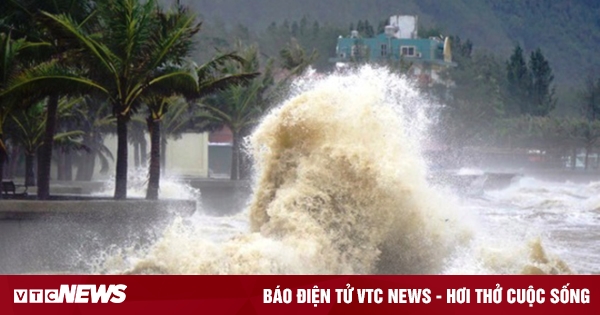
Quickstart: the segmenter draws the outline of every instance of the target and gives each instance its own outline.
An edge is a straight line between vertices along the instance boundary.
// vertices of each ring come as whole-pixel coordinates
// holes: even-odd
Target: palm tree
[[[139,113],[132,117],[130,125],[129,135],[128,133],[130,143],[133,145],[134,151],[134,165],[136,169],[147,166],[147,145],[146,136],[147,124],[145,119],[147,115],[145,113]]]
[[[82,77],[80,69],[72,67],[66,67],[56,60],[52,60],[33,65],[27,65],[8,78],[5,88],[0,91],[0,103],[18,103],[25,107],[30,106],[41,99],[47,99],[46,120],[43,145],[39,150],[38,169],[38,199],[44,200],[49,197],[50,166],[55,132],[60,95],[73,95],[84,93],[91,88],[102,90],[104,89],[91,80]]]
[[[13,144],[21,147],[25,154],[25,186],[36,186],[35,179],[34,168],[35,154],[42,142],[41,137],[43,134],[44,123],[42,123],[44,114],[43,103],[42,101],[37,104],[11,114],[9,122],[13,127],[10,132],[11,136],[11,144]]]
[[[12,79],[22,71],[25,66],[28,52],[36,50],[48,44],[44,43],[35,43],[29,42],[24,39],[14,40],[10,34],[0,33],[0,181],[2,180],[4,163],[5,162],[7,153],[4,141],[4,125],[6,120],[15,109],[23,104],[23,98],[6,95],[5,93]]]
[[[147,105],[149,112],[147,119],[147,126],[150,137],[150,152],[149,177],[146,198],[152,200],[158,199],[158,194],[161,171],[161,155],[164,160],[165,152],[161,152],[161,148],[162,146],[163,151],[166,147],[166,137],[162,136],[162,141],[161,140],[161,121],[164,117],[173,99],[161,97],[149,97],[147,100]],[[179,106],[180,109],[185,107],[183,106]],[[161,146],[161,142],[165,142]],[[176,104],[182,104],[181,102]]]
[[[12,40],[10,34],[0,33],[0,91],[4,90],[8,79],[16,69],[15,68],[15,60],[20,50],[23,41],[16,42]],[[16,102],[10,102],[4,98],[0,97],[0,181],[2,180],[4,165],[7,154],[7,149],[4,140],[4,124],[6,119],[15,106]],[[2,194],[0,194],[0,199],[2,198]]]
[[[35,56],[30,57],[27,67],[32,68],[38,68],[28,74],[45,76],[45,80],[40,81],[32,91],[36,93],[22,93],[21,95],[35,96],[38,98],[31,98],[29,105],[33,104],[38,99],[47,97],[46,126],[44,143],[39,153],[38,191],[37,196],[42,200],[49,198],[49,188],[51,161],[53,149],[54,136],[57,122],[57,112],[58,102],[61,95],[70,95],[74,92],[81,92],[80,88],[82,82],[60,83],[65,81],[65,76],[73,76],[73,74],[55,69],[60,63],[69,61],[59,37],[54,37],[45,27],[39,27],[41,12],[47,12],[55,14],[68,13],[78,23],[88,18],[94,6],[94,2],[86,0],[79,1],[65,0],[48,1],[40,0],[10,0],[4,3],[6,13],[0,28],[9,29],[20,38],[34,39],[38,42],[45,44],[45,49],[40,49]],[[56,84],[49,84],[42,81],[54,80]]]
[[[233,85],[210,97],[200,104],[200,113],[196,116],[225,125],[231,130],[233,139],[232,148],[232,154],[231,179],[234,180],[240,179],[240,171],[241,157],[240,153],[241,147],[241,139],[244,131],[256,124],[267,108],[269,103],[265,98],[268,98],[267,90],[273,87],[274,80],[272,70],[273,60],[269,60],[261,75],[255,78],[248,83],[243,85],[239,84]],[[259,53],[256,46],[251,46],[244,50],[241,54],[245,61],[240,64],[229,63],[224,71],[230,73],[250,73],[260,71]]]
[[[104,143],[105,134],[110,131],[114,130],[116,120],[110,111],[110,107],[108,103],[92,97],[86,96],[82,105],[76,109],[76,113],[79,123],[77,127],[84,132],[82,135],[82,144],[88,149],[85,151],[80,151],[79,157],[77,163],[77,169],[76,180],[81,181],[91,181],[95,170],[96,159],[100,162],[100,173],[105,173],[109,171],[109,160],[115,160],[109,148]]]
[[[305,53],[303,49],[294,41],[279,52],[283,60],[281,65],[286,72],[283,78],[276,82],[273,72],[273,59],[268,60],[261,75],[256,77],[246,84],[238,84],[230,86],[212,97],[207,98],[205,102],[200,105],[201,111],[198,116],[227,126],[232,131],[232,151],[231,180],[237,180],[244,177],[244,158],[241,153],[242,139],[256,125],[278,96],[289,84],[289,80],[304,71],[315,59],[318,55],[314,51],[309,55]],[[246,62],[238,63],[229,63],[225,68],[226,73],[257,73],[261,69],[258,49],[254,45],[242,50],[241,56]]]
[[[34,161],[36,154],[45,142],[45,127],[47,119],[45,102],[39,102],[34,105],[11,114],[11,121],[14,125],[13,132],[11,132],[11,139],[13,143],[22,147],[25,153],[26,172],[25,183],[26,186],[35,186],[34,165]],[[83,133],[79,130],[65,131],[67,132],[58,133],[53,136],[53,141],[58,141],[64,147],[71,147],[77,149],[83,148],[78,140]],[[69,116],[72,109],[81,99],[76,99],[68,100],[63,98],[59,102],[57,115],[65,117]]]
[[[290,72],[291,75],[297,75],[303,73],[319,56],[317,51],[313,50],[309,55],[303,48],[296,39],[292,38],[292,40],[280,51],[281,65],[282,68]]]
[[[140,104],[141,98],[148,91],[159,85],[171,87],[170,94],[182,90],[192,90],[197,88],[196,74],[184,68],[167,66],[168,61],[181,62],[191,48],[193,35],[199,31],[200,24],[195,22],[195,16],[180,6],[175,13],[179,18],[168,20],[174,23],[167,34],[162,34],[160,26],[162,21],[167,15],[161,11],[154,0],[142,2],[138,0],[108,0],[96,2],[97,7],[92,19],[79,23],[69,15],[43,12],[49,32],[65,47],[69,49],[69,59],[78,61],[88,73],[78,76],[64,76],[63,79],[87,85],[108,98],[117,121],[117,134],[118,140],[116,174],[115,199],[125,199],[127,195],[127,138],[127,123]],[[47,73],[23,78],[20,85],[30,87],[57,78]]]
[[[189,103],[181,97],[165,97],[166,93],[159,93],[158,95],[147,99],[147,105],[149,112],[147,122],[151,140],[149,179],[146,199],[157,199],[161,172],[161,164],[164,168],[166,158],[166,150],[167,136],[180,133],[189,124],[191,115],[184,115],[189,112]],[[218,55],[210,61],[196,68],[199,82],[198,90],[192,95],[187,95],[188,98],[198,99],[215,92],[226,89],[233,85],[242,85],[258,76],[257,72],[224,73],[222,68],[228,64],[244,63],[245,60],[233,53]],[[161,127],[161,120],[164,124],[164,128]]]

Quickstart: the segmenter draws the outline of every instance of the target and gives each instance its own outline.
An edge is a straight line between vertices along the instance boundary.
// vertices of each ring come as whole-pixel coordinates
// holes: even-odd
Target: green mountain
[[[551,63],[555,71],[557,83],[568,85],[580,83],[592,69],[600,69],[600,59],[597,54],[600,49],[600,1],[596,0],[302,0],[181,0],[182,4],[189,5],[208,21],[222,20],[224,24],[232,26],[242,24],[254,31],[263,31],[273,22],[281,23],[285,20],[298,21],[304,16],[317,20],[322,24],[336,26],[347,31],[350,24],[367,19],[374,25],[391,15],[418,15],[422,27],[442,29],[443,35],[457,35],[464,39],[469,38],[474,42],[475,48],[494,52],[507,58],[515,43],[519,43],[528,52],[540,47]],[[162,0],[169,3],[174,0]]]

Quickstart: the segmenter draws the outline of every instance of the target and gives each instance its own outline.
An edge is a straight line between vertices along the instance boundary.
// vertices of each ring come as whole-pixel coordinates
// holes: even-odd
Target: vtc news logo
[[[14,289],[14,303],[110,303],[121,303],[125,301],[126,297],[125,290],[128,286],[121,284],[112,284],[107,286],[105,285],[61,285],[59,289]]]

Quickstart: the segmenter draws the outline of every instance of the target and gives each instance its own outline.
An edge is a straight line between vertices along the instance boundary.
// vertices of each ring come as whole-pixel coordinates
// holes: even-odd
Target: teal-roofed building
[[[419,38],[417,31],[417,16],[392,16],[389,21],[389,25],[385,27],[385,32],[371,38],[361,37],[357,31],[352,31],[350,37],[339,36],[336,48],[336,57],[330,59],[339,66],[343,66],[348,63],[359,62],[369,62],[380,63],[388,61],[403,61],[410,65],[409,74],[414,76],[424,83],[432,83],[440,80],[439,73],[443,70],[456,65],[452,60],[449,38]]]

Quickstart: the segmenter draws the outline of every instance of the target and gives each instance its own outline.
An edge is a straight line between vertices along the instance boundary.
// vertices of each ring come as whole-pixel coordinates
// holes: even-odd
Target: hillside
[[[191,6],[207,20],[221,19],[228,25],[242,24],[255,31],[262,31],[273,22],[300,20],[304,16],[347,30],[350,23],[367,19],[373,24],[392,14],[417,14],[423,27],[440,27],[445,33],[458,35],[462,38],[470,38],[475,44],[477,49],[484,49],[496,52],[505,58],[517,41],[528,51],[541,47],[555,69],[557,83],[569,85],[581,82],[590,70],[600,68],[600,60],[597,56],[600,45],[600,1],[594,0],[397,0],[308,0],[301,1],[284,0],[181,0],[182,3]]]

